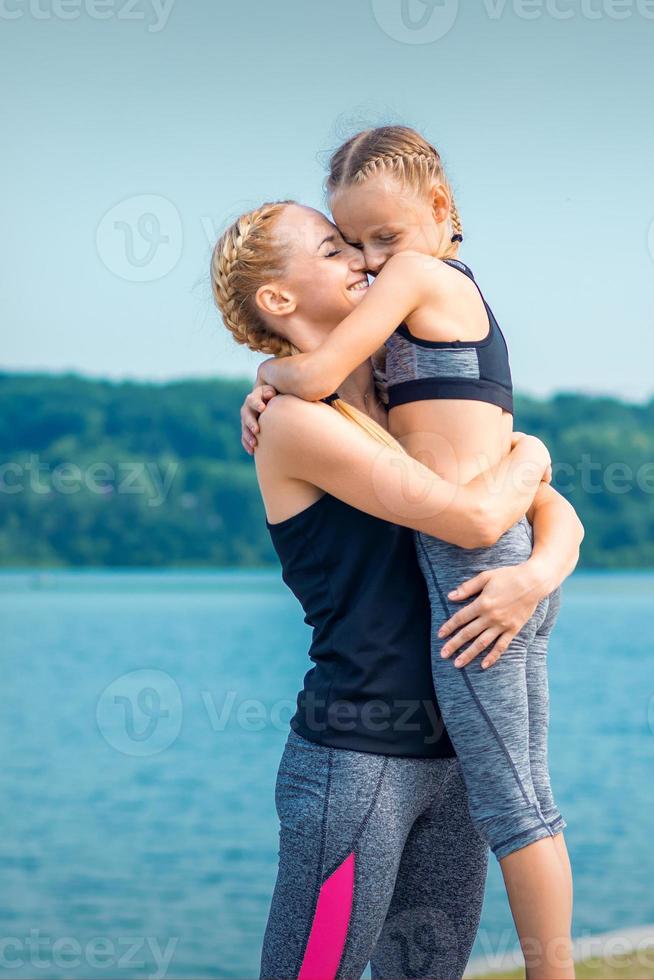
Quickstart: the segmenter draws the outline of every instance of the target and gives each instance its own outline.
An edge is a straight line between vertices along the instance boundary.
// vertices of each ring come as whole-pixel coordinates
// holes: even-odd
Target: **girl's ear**
[[[440,183],[432,186],[430,193],[432,210],[435,219],[438,223],[442,223],[449,218],[451,210],[451,196],[446,186]]]
[[[261,312],[274,316],[286,316],[294,312],[296,308],[296,302],[292,294],[277,283],[272,282],[260,287],[255,294],[255,301],[258,308]]]

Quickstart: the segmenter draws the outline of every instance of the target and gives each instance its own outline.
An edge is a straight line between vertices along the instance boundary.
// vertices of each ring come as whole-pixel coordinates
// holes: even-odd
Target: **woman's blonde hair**
[[[273,331],[265,321],[256,303],[256,294],[260,287],[284,274],[287,257],[281,244],[275,237],[275,228],[278,219],[287,206],[296,203],[291,200],[267,203],[242,215],[225,230],[214,247],[210,265],[210,276],[213,295],[225,325],[237,343],[247,346],[250,350],[279,357],[288,356],[298,352],[291,342]],[[388,432],[367,415],[337,397],[330,405],[361,427],[380,443],[395,449],[402,448]]]
[[[463,228],[450,183],[446,176],[440,155],[436,149],[415,130],[402,126],[387,126],[363,131],[346,141],[331,157],[326,187],[330,196],[343,187],[361,184],[371,177],[383,173],[391,175],[407,186],[419,191],[428,189],[434,182],[443,184],[450,194],[451,206],[449,218],[452,229],[452,238],[438,258],[452,258],[456,252],[456,243],[463,240]]]

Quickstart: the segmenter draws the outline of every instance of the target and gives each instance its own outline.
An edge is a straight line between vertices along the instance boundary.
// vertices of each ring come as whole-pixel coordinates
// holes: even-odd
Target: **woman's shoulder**
[[[325,420],[316,416],[322,407],[329,414],[336,414],[326,406],[307,402],[292,395],[276,395],[266,405],[258,420],[259,430],[254,457],[257,476],[266,511],[267,520],[273,525],[284,521],[312,504],[322,492],[312,480],[311,466],[307,464],[311,442],[322,444],[317,432],[319,427],[322,434]]]
[[[277,394],[266,405],[258,420],[260,431],[259,441],[263,438],[270,442],[286,441],[292,436],[308,426],[322,425],[327,424],[330,418],[335,414],[333,409],[323,402],[310,402],[290,394]]]

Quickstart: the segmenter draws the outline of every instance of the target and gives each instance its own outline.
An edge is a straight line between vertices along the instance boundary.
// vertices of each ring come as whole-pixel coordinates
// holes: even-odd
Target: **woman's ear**
[[[279,284],[272,282],[260,287],[255,294],[255,301],[258,308],[261,312],[274,316],[286,316],[294,312],[296,308],[296,302],[291,293]]]
[[[440,224],[449,218],[451,210],[451,196],[446,186],[440,183],[434,185],[431,189],[431,205],[435,220]]]

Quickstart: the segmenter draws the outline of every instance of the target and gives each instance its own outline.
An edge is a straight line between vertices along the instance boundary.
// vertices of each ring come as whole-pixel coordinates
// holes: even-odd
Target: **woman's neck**
[[[375,391],[374,378],[370,362],[366,361],[354,370],[339,386],[338,391],[342,398],[361,410],[366,411],[365,402],[370,401]]]
[[[371,360],[368,360],[356,368],[339,386],[338,392],[344,401],[368,415],[387,428],[386,409],[379,399],[373,373]],[[286,334],[297,349],[305,353],[309,353],[321,345],[333,328],[323,323],[319,325],[311,320],[306,321],[296,318]]]
[[[386,428],[386,410],[380,401],[370,361],[368,360],[358,367],[339,385],[338,392],[341,398],[349,404],[368,415]]]

